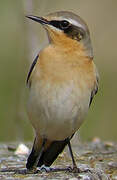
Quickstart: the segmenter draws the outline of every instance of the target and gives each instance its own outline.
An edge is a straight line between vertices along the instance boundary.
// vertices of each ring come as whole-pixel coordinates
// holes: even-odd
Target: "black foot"
[[[43,165],[39,168],[37,168],[37,171],[40,172],[49,172],[47,173],[52,172],[57,172],[64,171],[68,171],[68,168],[54,168],[48,167],[44,165]]]
[[[75,167],[71,168],[73,167],[61,168],[54,168],[48,167],[44,165],[39,168],[35,168],[27,171],[29,172],[27,173],[34,173],[35,174],[45,172],[49,173],[50,172],[59,172],[63,171],[73,173],[81,173],[81,170],[79,168]]]
[[[67,171],[68,171],[72,173],[80,173],[81,171],[78,167],[74,166],[73,168],[69,167],[68,166]]]
[[[42,167],[37,167],[37,172],[51,172],[53,168],[48,167],[44,165],[40,166]]]
[[[41,173],[44,172],[48,172],[46,173],[53,172],[63,172],[61,171],[69,172],[73,172],[73,168],[70,167],[66,168],[54,168],[48,167],[44,165],[42,166],[39,168],[38,167],[36,172],[38,173],[41,172]],[[74,169],[74,172],[76,172],[76,169]],[[77,167],[77,171],[78,173],[78,169]]]

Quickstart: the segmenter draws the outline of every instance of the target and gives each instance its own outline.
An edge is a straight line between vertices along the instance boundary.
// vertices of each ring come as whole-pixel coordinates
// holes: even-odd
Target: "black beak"
[[[40,17],[30,15],[26,16],[26,17],[39,23],[43,25],[45,24],[49,24],[49,22],[45,19],[42,17]]]

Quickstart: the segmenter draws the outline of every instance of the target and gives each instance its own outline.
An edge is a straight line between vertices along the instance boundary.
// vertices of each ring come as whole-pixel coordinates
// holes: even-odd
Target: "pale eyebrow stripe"
[[[70,18],[68,20],[72,24],[74,25],[82,28],[82,25],[78,21],[76,21]],[[66,20],[67,20],[67,19]]]
[[[70,18],[67,18],[69,19],[62,17],[60,17],[56,20],[61,20],[59,21],[64,20],[65,20],[69,22],[74,25],[79,27],[82,28],[82,25],[77,21]]]

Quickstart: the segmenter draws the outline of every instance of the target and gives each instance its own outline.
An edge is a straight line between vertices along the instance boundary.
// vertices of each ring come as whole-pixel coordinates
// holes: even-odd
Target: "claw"
[[[42,172],[49,172],[53,169],[47,166],[43,165],[39,168],[37,168],[37,171]]]
[[[68,167],[67,170],[68,172],[73,173],[80,173],[81,172],[79,168],[75,166],[76,167],[71,168],[73,167]]]
[[[72,172],[75,173],[80,173],[81,172],[79,168],[77,167],[73,167]]]

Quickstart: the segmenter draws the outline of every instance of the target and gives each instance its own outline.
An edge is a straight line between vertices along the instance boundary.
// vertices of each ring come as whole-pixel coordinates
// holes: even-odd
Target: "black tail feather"
[[[53,141],[52,143],[46,151],[44,152],[43,153],[38,163],[38,167],[40,167],[44,164],[46,166],[51,166],[51,164],[55,161],[59,154],[63,151],[65,147],[68,143],[68,139],[63,140],[65,141]],[[73,134],[70,139],[72,138],[74,134]]]
[[[38,162],[44,151],[44,147],[46,142],[46,139],[43,139],[43,141],[41,147],[36,148],[35,143],[36,145],[36,138],[35,138],[32,150],[28,158],[26,166],[27,169],[34,169],[32,168],[37,167]]]
[[[46,166],[51,166],[51,165],[55,160],[59,154],[63,151],[68,142],[67,139],[63,141],[56,141],[52,142],[52,143],[46,151],[44,152],[43,153],[38,163],[38,167],[40,167],[44,164]]]
[[[45,152],[43,148],[42,152],[41,149],[39,149],[35,148],[35,144],[36,144],[34,140],[34,142],[32,150],[28,158],[26,166],[27,169],[31,169],[36,165],[37,167],[41,167],[43,165],[47,166],[51,166],[51,164],[55,161],[59,154],[63,151],[65,147],[68,143],[68,138],[62,141],[53,141],[47,149]],[[73,134],[70,139],[72,138],[74,134]],[[41,146],[44,147],[44,145]]]
[[[26,168],[28,169],[32,169],[38,156],[38,153],[35,151],[34,144],[31,152],[29,156],[26,164]],[[35,145],[35,140],[34,143]]]

